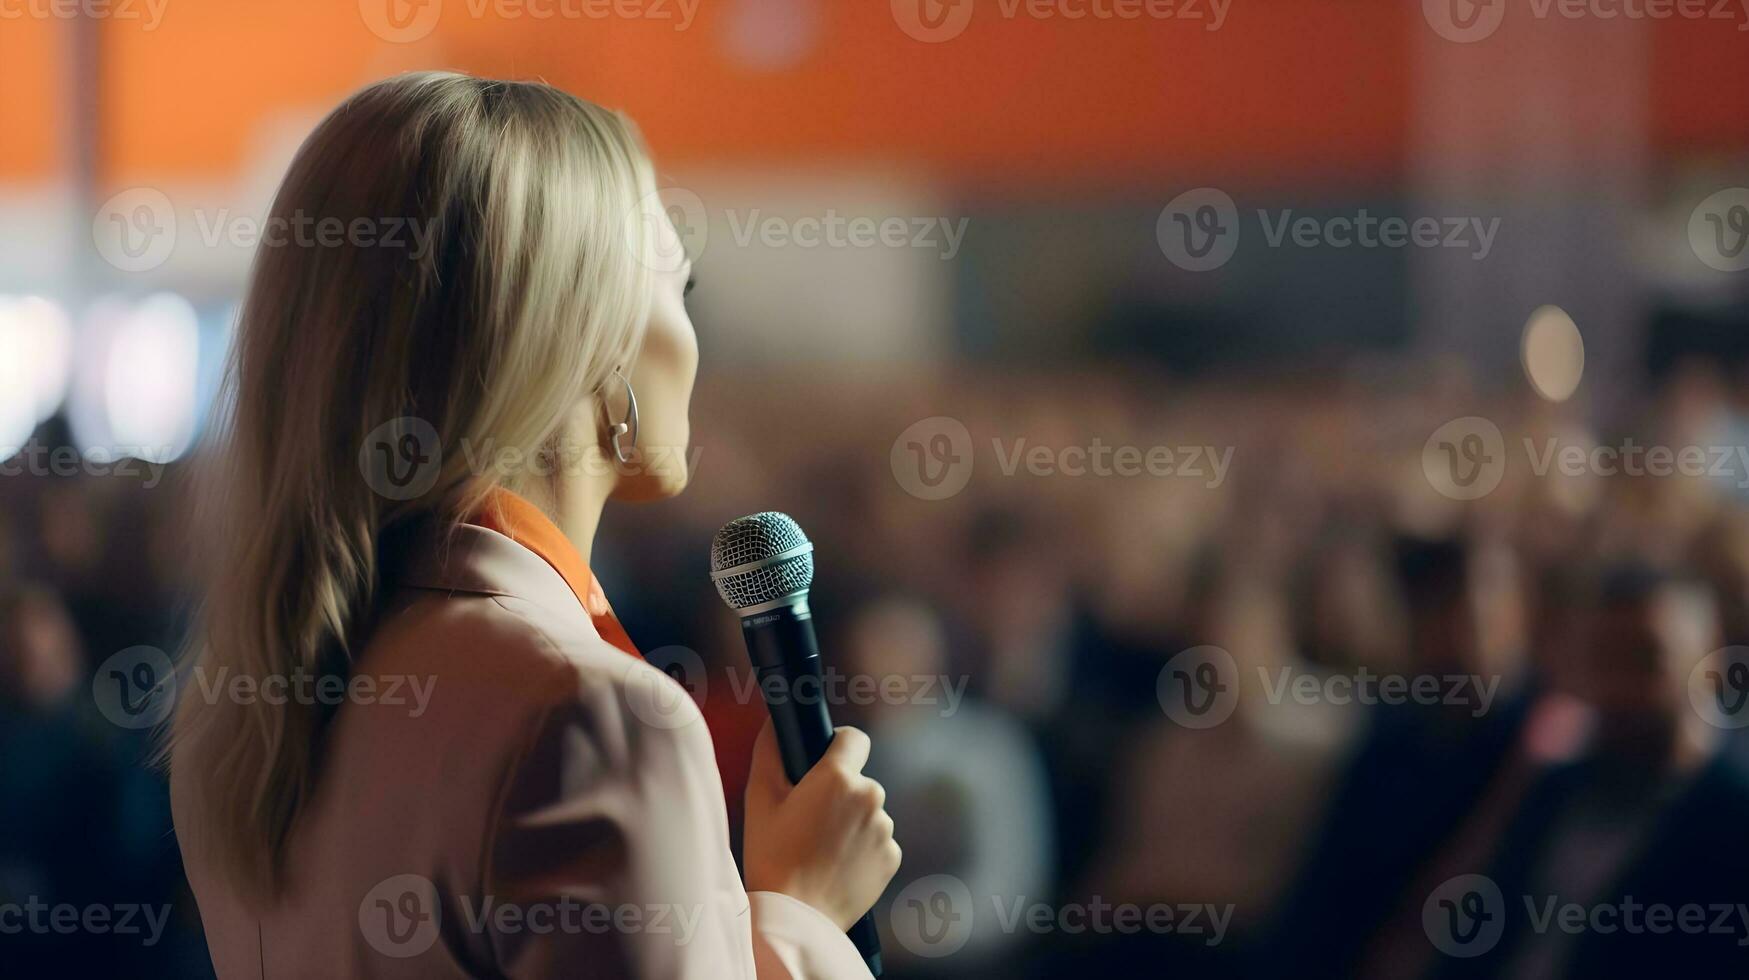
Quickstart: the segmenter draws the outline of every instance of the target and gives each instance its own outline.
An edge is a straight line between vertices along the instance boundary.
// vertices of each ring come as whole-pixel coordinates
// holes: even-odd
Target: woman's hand
[[[788,783],[769,718],[756,741],[746,796],[744,855],[746,884],[749,891],[771,891],[790,896],[821,912],[846,931],[874,904],[899,867],[902,853],[893,837],[894,823],[884,810],[885,790],[861,772],[871,752],[869,736],[855,728],[839,726],[825,754],[796,786]]]

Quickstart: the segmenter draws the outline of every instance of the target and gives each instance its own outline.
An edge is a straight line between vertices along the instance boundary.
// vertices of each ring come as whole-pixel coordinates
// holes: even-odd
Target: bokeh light
[[[127,456],[158,463],[171,462],[185,453],[193,442],[198,416],[200,334],[197,314],[186,298],[161,292],[133,304],[110,298],[94,304],[81,330],[75,381],[69,412],[74,440],[81,454],[92,459],[114,459]]]
[[[37,425],[51,417],[59,408],[66,394],[71,357],[71,331],[64,308],[46,298],[0,296],[0,453],[15,450],[29,439]]]
[[[1558,306],[1545,305],[1534,311],[1525,325],[1521,345],[1522,362],[1528,380],[1537,393],[1549,401],[1563,402],[1570,398],[1579,386],[1584,370],[1584,343],[1577,326],[1571,317]]]

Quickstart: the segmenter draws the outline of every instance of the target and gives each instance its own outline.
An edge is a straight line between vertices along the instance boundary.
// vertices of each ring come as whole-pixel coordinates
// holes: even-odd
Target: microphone
[[[835,733],[824,698],[824,687],[817,640],[807,599],[814,573],[813,546],[796,522],[781,512],[762,512],[731,521],[716,532],[711,549],[711,577],[720,596],[740,618],[744,637],[759,686],[768,707],[786,775],[793,784],[799,782],[825,752]],[[848,934],[874,976],[882,975],[881,951],[871,912],[854,924]]]

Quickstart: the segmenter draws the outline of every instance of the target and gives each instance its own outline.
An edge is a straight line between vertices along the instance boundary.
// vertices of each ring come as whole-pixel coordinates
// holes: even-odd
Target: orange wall
[[[20,19],[0,21],[0,104],[0,181],[31,180],[48,177],[59,169],[63,132],[59,124],[59,98],[66,78],[65,55],[66,32],[64,24],[43,20]]]
[[[730,2],[700,0],[696,23],[680,33],[668,22],[469,18],[467,0],[448,0],[432,37],[408,46],[386,44],[365,28],[356,2],[256,3],[245,0],[173,0],[164,23],[152,34],[116,23],[105,37],[112,177],[162,170],[227,173],[244,157],[252,120],[264,105],[326,105],[370,78],[407,67],[458,67],[479,72],[541,77],[635,115],[664,164],[871,160],[925,168],[981,182],[1156,173],[1290,161],[1294,169],[1388,171],[1397,166],[1406,116],[1405,7],[1357,0],[1235,0],[1221,31],[1181,21],[1044,21],[1000,18],[995,0],[978,0],[974,21],[962,36],[942,44],[921,43],[899,30],[885,0],[811,0],[820,18],[818,45],[791,71],[769,72],[738,66],[725,51]]]
[[[470,17],[469,0],[445,0],[432,36],[407,46],[385,42],[367,29],[356,0],[170,0],[156,31],[122,20],[102,24],[102,131],[108,178],[123,181],[169,174],[224,177],[246,161],[259,124],[276,109],[322,109],[371,78],[414,67],[446,67],[550,81],[633,112],[666,166],[888,164],[935,172],[977,187],[1241,172],[1308,178],[1390,179],[1400,170],[1409,112],[1411,31],[1426,30],[1416,5],[1382,0],[1234,0],[1222,30],[1210,33],[1190,21],[1003,20],[996,0],[976,0],[974,19],[963,35],[943,44],[924,44],[898,30],[886,0],[787,0],[818,12],[816,46],[793,69],[768,72],[739,65],[725,50],[736,0],[699,0],[697,21],[683,33],[670,22]],[[1658,145],[1684,150],[1740,150],[1749,145],[1749,35],[1715,21],[1657,24],[1651,105]],[[53,20],[0,21],[0,180],[47,176],[60,168],[67,23]]]

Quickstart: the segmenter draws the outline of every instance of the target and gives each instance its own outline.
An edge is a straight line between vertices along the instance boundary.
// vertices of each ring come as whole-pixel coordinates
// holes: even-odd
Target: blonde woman
[[[220,978],[867,977],[846,931],[891,880],[900,859],[880,787],[862,775],[868,739],[848,728],[799,786],[786,782],[768,730],[757,747],[748,795],[744,885],[730,852],[722,790],[706,728],[684,692],[636,655],[588,568],[589,549],[606,500],[661,498],[681,491],[697,345],[683,300],[691,268],[657,202],[647,154],[627,119],[546,86],[431,73],[404,76],[363,89],[324,120],[298,153],[273,208],[287,234],[260,251],[240,322],[212,521],[220,533],[199,634],[187,660],[170,748],[176,828]]]

